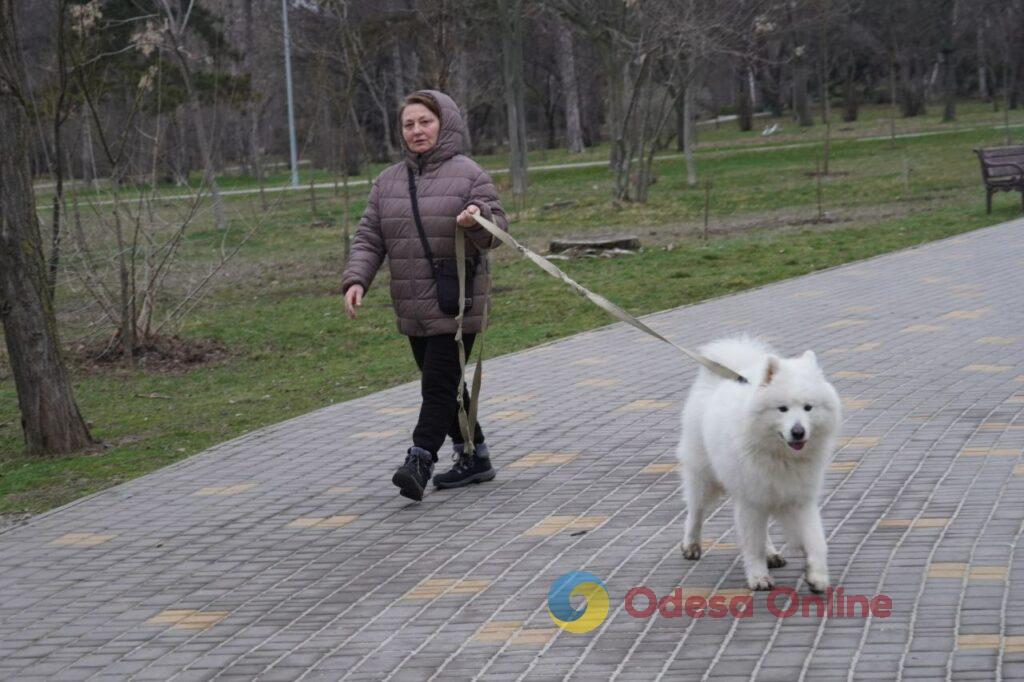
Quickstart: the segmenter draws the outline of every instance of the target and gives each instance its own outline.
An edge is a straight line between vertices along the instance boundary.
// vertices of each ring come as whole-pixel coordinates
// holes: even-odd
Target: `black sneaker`
[[[493,480],[496,474],[493,468],[485,446],[480,445],[472,456],[457,450],[453,456],[454,465],[450,470],[432,477],[435,487],[441,489],[461,487],[473,483],[478,483]]]
[[[393,484],[399,487],[401,495],[416,501],[422,501],[424,489],[431,476],[433,469],[434,458],[429,452],[414,446],[409,450],[404,464],[397,469],[392,479]]]

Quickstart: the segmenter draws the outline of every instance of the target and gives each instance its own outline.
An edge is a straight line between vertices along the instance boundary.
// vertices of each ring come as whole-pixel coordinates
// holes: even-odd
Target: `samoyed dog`
[[[772,590],[773,582],[768,569],[786,565],[769,537],[768,524],[772,517],[781,523],[790,547],[802,547],[806,555],[806,579],[811,591],[822,592],[829,586],[826,540],[817,504],[825,466],[835,446],[841,423],[841,403],[838,394],[825,377],[812,350],[793,358],[781,358],[764,342],[745,336],[714,341],[700,349],[702,354],[742,374],[749,382],[745,384],[720,378],[702,367],[682,411],[682,434],[677,450],[687,511],[683,552],[685,559],[700,559],[702,522],[720,494],[725,493],[733,499],[737,534],[750,590]]]

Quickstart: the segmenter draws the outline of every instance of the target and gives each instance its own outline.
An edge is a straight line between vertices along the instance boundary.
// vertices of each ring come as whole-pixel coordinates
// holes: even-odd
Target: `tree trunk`
[[[580,121],[579,92],[573,48],[572,33],[565,21],[558,18],[555,29],[557,33],[556,50],[556,57],[564,98],[564,107],[566,119],[566,145],[570,153],[582,153],[584,149],[582,130]]]
[[[808,77],[806,64],[804,62],[803,57],[798,57],[794,63],[793,68],[794,112],[800,126],[808,127],[813,125],[813,118],[810,107],[807,86]]]
[[[753,127],[753,111],[749,85],[747,76],[748,72],[746,68],[742,68],[736,73],[737,99],[737,117],[739,129],[745,132],[750,131]]]
[[[502,19],[504,24],[502,35],[502,60],[508,128],[510,173],[512,181],[512,192],[518,202],[525,196],[527,186],[526,163],[527,142],[526,137],[523,71],[522,36],[522,0],[501,0]]]
[[[245,104],[247,143],[246,147],[250,171],[255,179],[260,183],[264,179],[262,162],[260,150],[259,117],[257,103],[255,99],[255,59],[257,52],[254,34],[253,7],[253,0],[245,0],[244,17],[245,42],[246,46],[244,67],[250,79],[250,92]]]
[[[687,172],[687,184],[691,187],[696,187],[698,183],[697,171],[694,156],[694,149],[696,142],[694,132],[695,105],[694,101],[695,97],[696,81],[692,79],[686,84],[683,99],[683,126],[683,141]]]
[[[851,59],[851,63],[846,70],[843,89],[843,120],[846,122],[853,122],[858,119],[859,111],[859,104],[857,94],[856,69]]]
[[[72,452],[91,446],[94,442],[74,400],[72,388],[61,357],[52,301],[47,294],[45,266],[30,169],[28,120],[22,97],[24,78],[13,20],[13,8],[10,0],[0,0],[0,147],[5,151],[0,157],[0,311],[11,368],[17,392],[26,451],[31,454],[55,454]]]
[[[944,51],[943,56],[943,63],[944,107],[943,122],[952,122],[956,120],[957,88],[955,50],[949,49]]]

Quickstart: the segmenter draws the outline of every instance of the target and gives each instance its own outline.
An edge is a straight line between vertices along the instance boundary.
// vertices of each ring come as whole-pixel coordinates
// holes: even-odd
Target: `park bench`
[[[992,213],[992,197],[995,192],[1002,191],[1020,191],[1022,195],[1022,209],[1024,209],[1024,146],[1007,146],[974,150],[980,161],[983,180],[986,190],[987,213]]]

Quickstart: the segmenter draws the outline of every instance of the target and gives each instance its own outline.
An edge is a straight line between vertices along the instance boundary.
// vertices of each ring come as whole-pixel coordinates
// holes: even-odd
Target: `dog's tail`
[[[750,378],[752,374],[761,370],[767,357],[775,352],[764,340],[744,335],[718,339],[703,346],[698,350],[701,354],[734,370]],[[702,367],[699,374],[699,380],[703,382],[721,381],[723,380]]]

